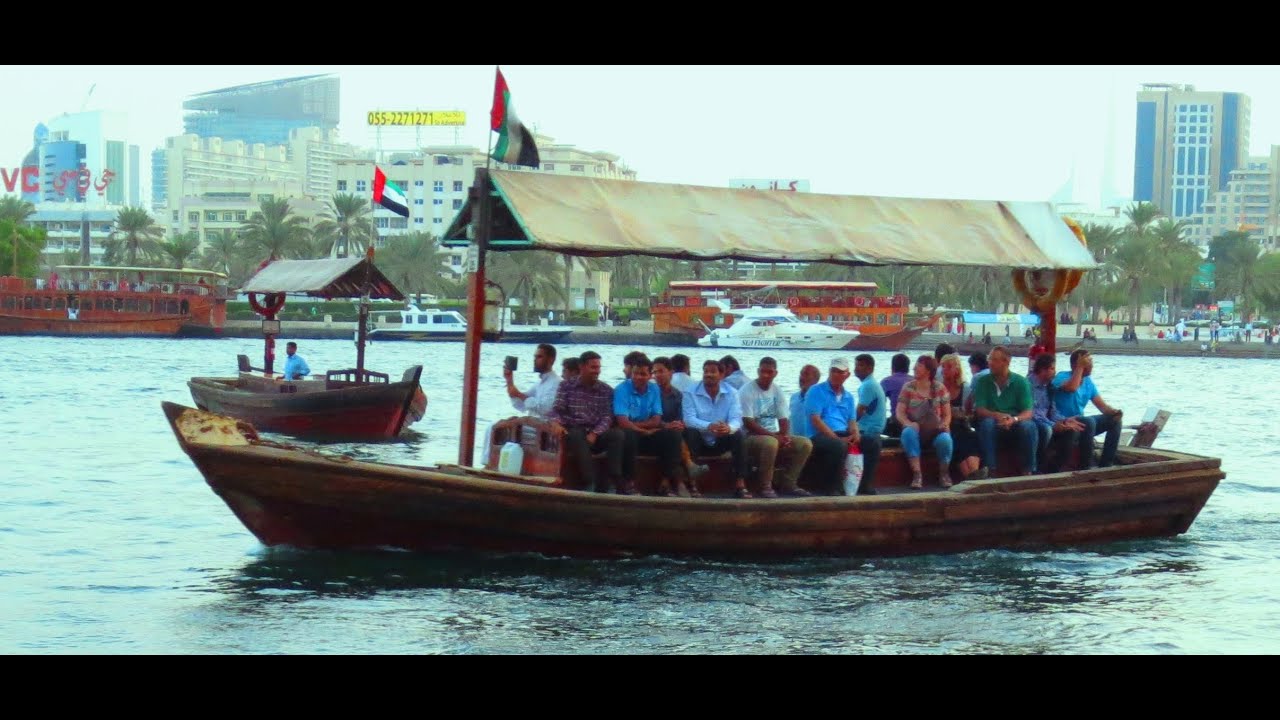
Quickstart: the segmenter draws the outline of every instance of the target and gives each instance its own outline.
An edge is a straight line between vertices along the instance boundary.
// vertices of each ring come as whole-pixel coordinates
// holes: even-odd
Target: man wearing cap
[[[844,388],[844,384],[851,374],[848,359],[843,356],[831,359],[827,381],[819,383],[810,388],[805,397],[805,411],[809,419],[813,449],[811,457],[820,481],[830,486],[840,487],[845,459],[851,444],[859,443],[860,437],[853,394]]]

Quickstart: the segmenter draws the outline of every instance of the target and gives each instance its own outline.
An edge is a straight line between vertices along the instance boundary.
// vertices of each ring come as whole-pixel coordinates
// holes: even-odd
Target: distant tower
[[[1106,118],[1102,175],[1100,186],[1100,208],[1116,207],[1126,205],[1128,199],[1119,189],[1116,184],[1116,162],[1117,152],[1116,147],[1117,123],[1115,82],[1113,76],[1108,103],[1108,110]]]

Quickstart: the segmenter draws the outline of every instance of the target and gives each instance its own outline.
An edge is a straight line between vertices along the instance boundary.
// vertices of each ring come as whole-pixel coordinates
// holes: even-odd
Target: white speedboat
[[[842,349],[861,334],[855,330],[844,330],[819,323],[802,321],[793,313],[784,307],[756,307],[733,309],[721,306],[723,313],[735,316],[734,322],[727,328],[708,329],[708,333],[698,340],[698,345],[704,347],[802,349],[837,350]]]
[[[457,311],[431,308],[421,309],[411,303],[407,308],[391,311],[370,312],[368,340],[458,341],[466,339],[467,322],[465,317]],[[510,318],[509,309],[504,309],[500,333],[486,333],[487,339],[511,342],[558,342],[569,336],[573,330],[571,326],[543,325],[521,325],[504,322]]]

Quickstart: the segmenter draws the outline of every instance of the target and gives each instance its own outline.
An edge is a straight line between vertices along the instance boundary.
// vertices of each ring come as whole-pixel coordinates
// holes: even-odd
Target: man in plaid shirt
[[[623,480],[623,432],[613,426],[614,389],[598,380],[601,370],[601,356],[593,351],[586,351],[580,357],[580,375],[576,378],[562,382],[558,388],[554,405],[548,414],[553,430],[565,438],[565,448],[572,463],[578,468],[584,491],[614,492],[615,485],[626,494],[635,494],[635,489]],[[601,485],[597,482],[594,462],[591,455],[596,452],[606,452],[609,479]]]

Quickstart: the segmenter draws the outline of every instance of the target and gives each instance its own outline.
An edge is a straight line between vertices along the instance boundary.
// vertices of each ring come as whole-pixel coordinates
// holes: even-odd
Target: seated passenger
[[[624,435],[622,475],[623,481],[618,492],[625,494],[636,494],[637,490],[634,482],[636,457],[640,453],[657,456],[661,475],[659,490],[664,495],[674,494],[671,489],[678,480],[676,470],[680,460],[680,435],[674,430],[664,428],[662,420],[663,409],[659,387],[650,381],[652,362],[642,354],[631,359],[630,376],[614,389],[613,411],[617,425]]]
[[[996,466],[996,445],[999,438],[1012,438],[1017,441],[1023,472],[1028,475],[1037,473],[1038,431],[1032,418],[1032,401],[1030,385],[1026,378],[1010,370],[1011,354],[1002,346],[995,346],[989,356],[990,374],[975,380],[974,403],[980,449],[984,465],[994,474]]]
[[[785,496],[809,496],[808,492],[798,487],[799,476],[812,450],[812,443],[807,437],[791,435],[787,402],[781,389],[774,381],[777,374],[776,360],[765,356],[759,362],[756,379],[745,384],[739,394],[746,437],[746,450],[749,457],[756,457],[759,473],[759,494],[767,499],[777,497],[779,491]],[[775,465],[780,455],[786,462],[778,490],[773,487]]]
[[[548,415],[553,431],[565,439],[565,450],[571,462],[576,465],[585,491],[612,493],[616,485],[622,484],[624,439],[621,430],[612,428],[614,389],[599,380],[601,369],[601,356],[593,351],[586,351],[580,357],[581,374],[577,378],[561,382],[552,408]],[[604,484],[597,482],[593,452],[606,452],[608,479]]]
[[[554,372],[554,368],[557,351],[553,345],[543,343],[537,346],[533,361],[533,368],[540,380],[523,392],[515,387],[512,370],[504,368],[504,378],[506,382],[506,390],[514,408],[534,418],[545,419],[555,401],[556,393],[561,380]]]
[[[682,401],[683,405],[684,438],[695,456],[728,452],[732,455],[735,496],[739,498],[752,498],[745,482],[747,467],[742,435],[742,412],[737,393],[733,388],[722,383],[719,363],[714,360],[706,360],[703,366],[703,379],[694,389],[685,393]]]
[[[895,412],[897,418],[903,429],[901,438],[902,446],[912,473],[911,488],[921,488],[923,484],[920,456],[923,444],[930,444],[935,450],[939,469],[938,484],[944,488],[952,487],[949,471],[953,446],[949,430],[951,419],[949,396],[942,383],[934,379],[938,369],[937,361],[929,355],[921,355],[914,366],[913,381],[903,386]]]

